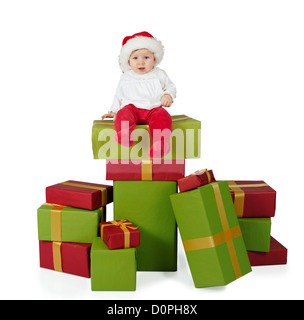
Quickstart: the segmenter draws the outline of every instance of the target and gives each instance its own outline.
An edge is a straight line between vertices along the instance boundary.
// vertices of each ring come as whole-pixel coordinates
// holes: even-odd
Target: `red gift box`
[[[94,210],[103,206],[109,203],[113,202],[113,186],[100,184],[91,183],[69,180],[68,181],[53,185],[46,188],[46,203],[52,203],[79,208],[90,210]]]
[[[283,264],[287,264],[287,249],[280,243],[275,239],[271,236],[270,243],[270,251],[268,252],[261,252],[247,251],[251,266],[273,265]]]
[[[228,181],[229,186],[236,211],[236,213],[239,218],[244,217],[274,217],[275,213],[276,201],[276,191],[263,181]]]
[[[118,181],[127,180],[143,180],[166,181],[175,181],[184,176],[185,172],[185,160],[170,160],[158,159],[152,160],[107,160],[106,167],[106,180],[120,180]]]
[[[90,256],[91,244],[60,242],[45,241],[39,240],[40,263],[40,267],[54,270],[62,272],[80,276],[90,278]]]
[[[213,174],[213,172],[214,171],[205,169],[205,170],[196,171],[195,173],[185,177],[177,180],[180,192],[182,192],[196,188],[207,184],[216,181]]]
[[[110,250],[117,249],[136,247],[140,246],[140,232],[129,220],[126,219],[122,220],[118,220],[107,222],[100,223],[100,233],[101,237]]]

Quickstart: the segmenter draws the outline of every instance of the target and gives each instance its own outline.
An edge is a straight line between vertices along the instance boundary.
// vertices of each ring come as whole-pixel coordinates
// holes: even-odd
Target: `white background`
[[[0,1],[0,46],[1,164],[0,277],[0,299],[275,299],[303,299],[303,159],[303,115],[299,113],[303,107],[304,63],[304,5],[303,1],[248,1],[156,0],[152,2],[134,1],[55,1],[7,1]],[[249,180],[264,180],[277,191],[277,214],[272,220],[272,235],[288,248],[288,266],[255,267],[251,273],[225,287],[196,289],[193,284],[182,246],[179,239],[178,271],[174,273],[162,273],[138,272],[136,292],[91,292],[89,279],[39,268],[36,209],[45,201],[45,187],[69,179],[91,182],[113,184],[105,179],[105,160],[93,160],[91,145],[91,123],[109,109],[121,72],[118,65],[118,57],[123,37],[145,29],[165,44],[165,58],[159,67],[164,68],[177,87],[178,95],[170,114],[185,114],[202,121],[202,154],[200,160],[187,160],[186,175],[200,168],[213,169],[216,179]],[[108,205],[108,219],[112,219],[113,205]]]

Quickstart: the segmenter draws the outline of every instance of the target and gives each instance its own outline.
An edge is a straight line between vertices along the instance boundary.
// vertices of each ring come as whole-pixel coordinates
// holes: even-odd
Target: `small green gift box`
[[[177,271],[177,227],[169,196],[177,192],[177,185],[176,181],[114,181],[113,187],[114,195],[114,220],[127,219],[140,228],[140,246],[136,248],[137,262],[137,271]]]
[[[250,251],[269,252],[270,248],[271,230],[271,218],[238,218],[243,237],[245,243],[246,249]]]
[[[89,210],[47,203],[38,208],[37,212],[38,220],[38,239],[48,241],[76,242],[77,243],[92,243],[93,239],[99,234],[99,223],[105,221],[106,210],[105,206],[95,210]]]
[[[149,159],[147,154],[151,146],[149,129],[148,125],[137,125],[134,131],[134,145],[131,147],[124,147],[117,143],[114,139],[115,134],[114,123],[112,120],[96,120],[93,122],[92,133],[92,144],[94,159]],[[189,159],[200,158],[201,130],[201,122],[184,115],[174,115],[172,118],[171,150],[172,151],[163,158],[165,159]]]
[[[222,286],[231,282],[250,272],[251,268],[244,242],[232,200],[227,182],[215,182],[187,192],[180,193],[170,196],[174,212],[183,243],[195,287]]]
[[[91,287],[92,291],[132,291],[136,290],[136,263],[135,248],[122,249],[110,250],[100,237],[96,237],[93,241],[91,249]]]

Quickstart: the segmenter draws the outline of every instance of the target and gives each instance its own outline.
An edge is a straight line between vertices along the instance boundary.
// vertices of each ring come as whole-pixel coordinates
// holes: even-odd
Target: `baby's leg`
[[[115,140],[120,144],[124,146],[129,147],[133,145],[135,141],[131,141],[130,137],[136,126],[137,117],[136,112],[136,108],[131,104],[124,107],[120,110],[118,112],[116,116],[114,127],[116,131]]]
[[[171,148],[170,143],[172,128],[172,119],[169,113],[162,107],[158,107],[151,110],[148,118],[148,122],[153,144],[148,153],[148,157],[158,158],[162,158],[170,152]]]

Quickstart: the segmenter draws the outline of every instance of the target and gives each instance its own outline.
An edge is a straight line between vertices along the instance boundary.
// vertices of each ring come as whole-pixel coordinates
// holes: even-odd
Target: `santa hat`
[[[122,46],[119,58],[119,63],[121,68],[123,72],[125,72],[131,69],[128,61],[130,56],[133,51],[140,49],[147,49],[153,53],[155,58],[155,66],[159,64],[163,58],[164,54],[164,48],[161,42],[152,36],[150,33],[143,31],[144,32],[137,33],[131,36],[128,36],[123,39]]]

